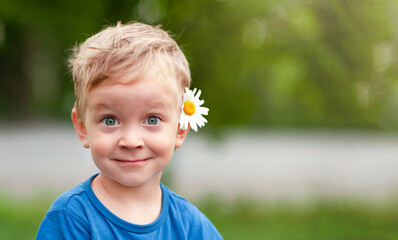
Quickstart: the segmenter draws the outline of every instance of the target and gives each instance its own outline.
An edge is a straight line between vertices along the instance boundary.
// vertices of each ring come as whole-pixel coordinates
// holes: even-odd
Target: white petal
[[[198,129],[196,125],[196,124],[192,124],[190,125],[192,129],[193,129],[196,133]]]
[[[198,99],[199,99],[201,94],[201,90],[198,90],[198,92],[196,96],[194,96]]]
[[[208,115],[208,113],[209,109],[204,107],[199,107],[199,109],[197,111],[198,113],[204,115]]]

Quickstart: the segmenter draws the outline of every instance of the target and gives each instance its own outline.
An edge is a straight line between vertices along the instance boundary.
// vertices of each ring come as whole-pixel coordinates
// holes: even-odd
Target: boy
[[[208,219],[195,207],[160,183],[162,172],[171,160],[175,149],[181,147],[190,127],[196,131],[198,126],[203,126],[206,121],[202,116],[207,114],[208,109],[200,106],[204,102],[198,99],[200,92],[189,90],[190,74],[187,60],[175,41],[164,31],[159,28],[139,23],[133,23],[125,25],[119,23],[114,27],[109,27],[88,39],[76,49],[70,60],[74,80],[76,101],[72,113],[72,120],[78,136],[85,148],[90,148],[93,160],[100,172],[57,198],[48,211],[38,231],[37,239],[203,239],[223,239]]]

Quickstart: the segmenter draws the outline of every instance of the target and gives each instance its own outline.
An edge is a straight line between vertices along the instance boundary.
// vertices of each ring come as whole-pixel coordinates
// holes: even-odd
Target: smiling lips
[[[131,167],[138,166],[136,167],[141,166],[148,160],[150,159],[148,158],[144,159],[132,160],[121,160],[115,159],[116,162],[123,166]]]

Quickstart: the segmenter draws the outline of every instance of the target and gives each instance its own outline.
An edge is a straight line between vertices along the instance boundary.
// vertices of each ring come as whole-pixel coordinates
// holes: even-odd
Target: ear
[[[176,139],[175,146],[175,148],[180,148],[182,145],[184,141],[184,140],[186,137],[190,128],[189,124],[188,126],[189,127],[185,130],[180,129],[180,125],[179,123],[178,127]]]
[[[82,143],[83,147],[88,148],[90,147],[89,144],[86,126],[85,125],[83,120],[80,116],[77,109],[74,107],[72,110],[71,115],[75,130],[79,138]]]

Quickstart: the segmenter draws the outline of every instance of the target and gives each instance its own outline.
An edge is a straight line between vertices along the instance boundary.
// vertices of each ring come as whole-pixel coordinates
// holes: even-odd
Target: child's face
[[[160,84],[149,75],[134,82],[125,81],[119,82],[111,80],[103,82],[89,92],[86,104],[84,123],[75,110],[72,116],[76,129],[84,147],[91,148],[92,158],[103,176],[125,186],[138,186],[151,181],[160,181],[161,173],[169,163],[173,155],[174,149],[181,146],[188,131],[183,131],[178,129],[179,114],[176,95],[172,94],[168,87]]]

